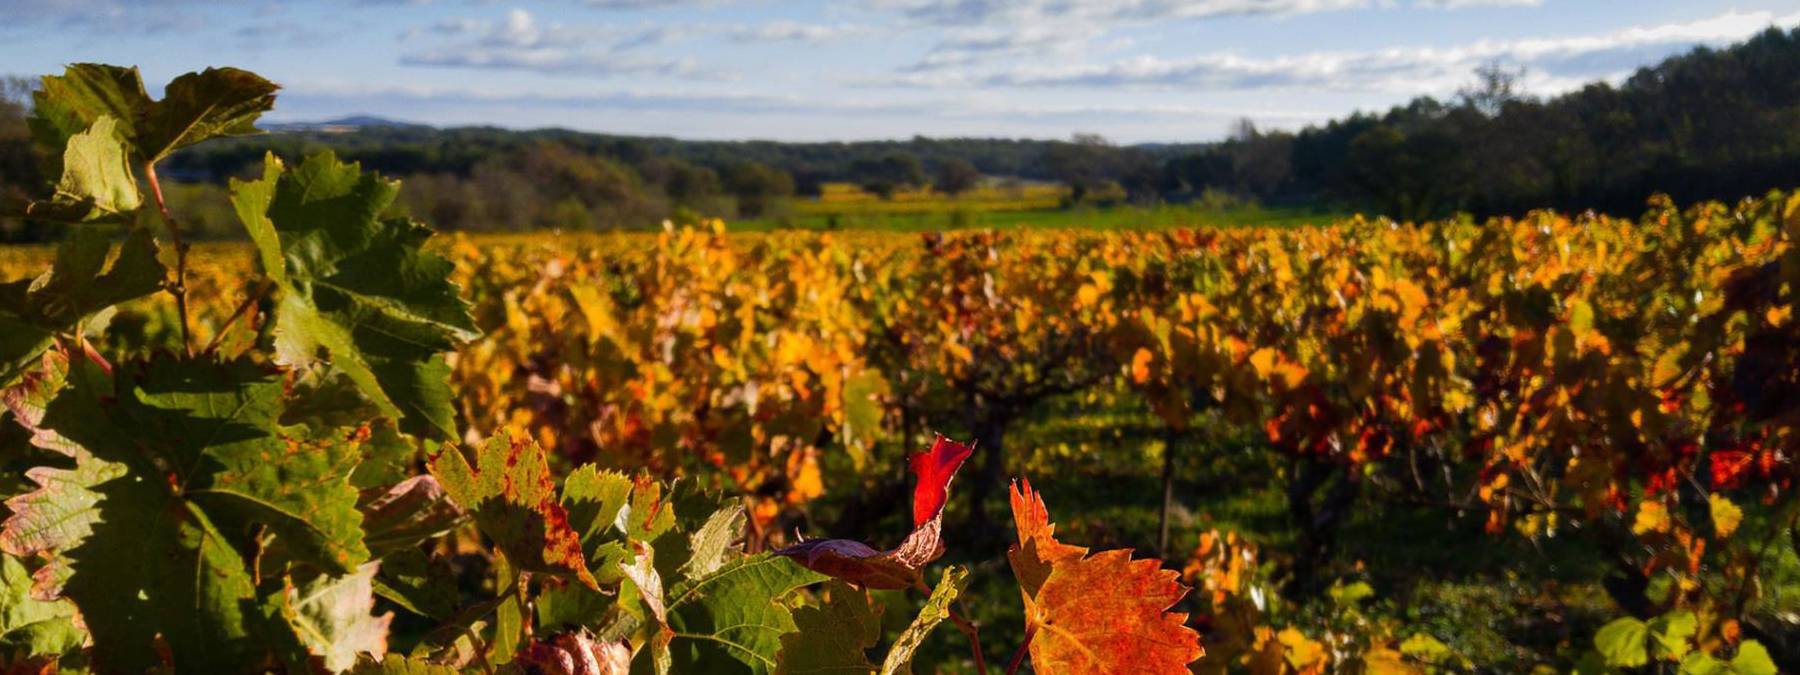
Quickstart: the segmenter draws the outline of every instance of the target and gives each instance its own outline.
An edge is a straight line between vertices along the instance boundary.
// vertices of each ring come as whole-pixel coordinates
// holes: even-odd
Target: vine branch
[[[168,229],[176,252],[175,281],[166,288],[175,297],[184,352],[189,356],[193,355],[190,321],[187,303],[187,290],[185,285],[188,245],[183,241],[180,228],[167,206],[155,168],[154,161],[145,162],[144,169],[147,182],[160,215]]]

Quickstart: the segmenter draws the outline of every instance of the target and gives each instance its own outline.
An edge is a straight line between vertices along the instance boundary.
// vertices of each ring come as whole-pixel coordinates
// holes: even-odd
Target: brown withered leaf
[[[909,462],[916,479],[913,504],[914,529],[898,547],[888,551],[880,551],[862,542],[842,539],[821,539],[806,541],[774,552],[787,557],[812,570],[865,588],[900,589],[914,586],[921,582],[920,569],[943,554],[942,527],[942,512],[948,497],[948,485],[959,467],[972,453],[972,448],[938,435],[930,450],[912,455]]]

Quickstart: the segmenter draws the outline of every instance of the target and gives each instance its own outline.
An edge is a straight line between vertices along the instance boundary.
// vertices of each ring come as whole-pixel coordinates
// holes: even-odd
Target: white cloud
[[[1195,21],[1237,17],[1284,17],[1329,12],[1397,6],[1394,0],[866,0],[867,6],[878,11],[895,12],[920,23],[947,31],[947,37],[907,70],[918,72],[986,61],[1002,57],[1074,53],[1121,28],[1168,21]],[[1451,10],[1483,6],[1527,6],[1541,4],[1542,0],[1410,0],[1405,7]]]
[[[966,26],[977,24],[1016,24],[1020,22],[1040,22],[1047,19],[1088,22],[1147,21],[1171,19],[1198,19],[1231,16],[1299,14],[1364,7],[1371,5],[1371,0],[996,0],[869,0],[868,5],[873,9],[898,12],[911,18],[941,25]]]
[[[1543,4],[1543,0],[1414,0],[1413,5],[1417,7],[1431,9],[1460,9],[1478,7],[1535,7]]]
[[[585,0],[584,4],[593,8],[609,10],[638,10],[670,8],[685,5],[708,4],[715,4],[715,0]]]
[[[1526,66],[1531,75],[1527,85],[1539,91],[1565,89],[1588,80],[1622,74],[1676,48],[1701,44],[1719,44],[1743,39],[1771,25],[1791,25],[1800,21],[1800,13],[1780,17],[1768,12],[1731,12],[1699,21],[1632,27],[1601,34],[1499,41],[1484,40],[1457,47],[1399,47],[1357,52],[1320,52],[1278,57],[1255,57],[1236,54],[1210,54],[1181,60],[1145,55],[1099,65],[1022,66],[996,72],[925,73],[899,77],[897,83],[921,86],[1148,87],[1235,89],[1300,88],[1417,94],[1449,91],[1468,78],[1468,72],[1481,63],[1498,60]]]
[[[39,28],[47,25],[59,28],[109,34],[152,34],[203,29],[208,25],[194,10],[225,6],[224,0],[0,0],[0,33],[13,29]],[[273,6],[270,0],[252,0],[244,3],[244,7],[253,11],[261,11]]]
[[[751,43],[772,43],[787,42],[815,44],[870,34],[873,30],[867,26],[846,23],[832,24],[814,24],[791,21],[777,21],[754,26],[744,26],[731,29],[727,33],[733,41]]]
[[[408,52],[400,61],[407,65],[503,69],[595,77],[608,77],[639,74],[704,79],[719,77],[717,73],[703,68],[690,59],[674,59],[635,52],[690,36],[694,31],[679,26],[653,25],[632,28],[606,25],[586,26],[542,22],[526,9],[513,8],[500,20],[458,18],[442,20],[430,26],[429,35],[450,40],[449,44]],[[408,42],[421,38],[425,33],[414,31],[406,35]]]

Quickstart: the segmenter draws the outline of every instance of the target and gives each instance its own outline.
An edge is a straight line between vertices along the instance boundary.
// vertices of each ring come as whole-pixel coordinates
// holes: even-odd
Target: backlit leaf
[[[0,645],[9,653],[22,653],[28,656],[55,656],[79,649],[87,637],[79,626],[74,605],[66,599],[42,600],[33,596],[34,575],[18,558],[0,555]]]
[[[589,569],[581,548],[580,535],[570,527],[569,517],[556,492],[543,451],[531,440],[502,430],[477,449],[475,463],[472,467],[457,448],[448,445],[430,460],[430,469],[455,503],[472,514],[479,528],[505,553],[509,561],[521,570],[570,576],[596,591],[599,586]]]
[[[398,195],[398,184],[361,171],[360,165],[341,163],[329,152],[315,155],[291,170],[269,154],[261,180],[232,182],[233,201],[267,275],[279,289],[273,326],[279,362],[304,368],[320,358],[322,353],[406,432],[441,439],[457,437],[447,381],[449,370],[441,355],[477,335],[466,305],[450,278],[451,263],[422,247],[432,232],[412,221],[381,216]]]
[[[669,647],[675,673],[774,672],[781,636],[796,629],[785,601],[792,591],[825,579],[780,556],[761,555],[736,560],[708,577],[680,582],[668,590],[666,609],[672,637]]]
[[[1023,489],[1013,487],[1014,518],[1021,540],[1009,554],[1024,597],[1031,663],[1038,673],[1186,673],[1188,664],[1204,654],[1197,633],[1185,626],[1186,614],[1166,611],[1188,592],[1175,571],[1161,569],[1158,559],[1131,560],[1129,550],[1108,550],[1085,556],[1085,549],[1057,543],[1042,500],[1026,483]]]
[[[1606,624],[1595,635],[1594,644],[1608,666],[1621,667],[1637,667],[1649,663],[1647,644],[1649,637],[1649,627],[1642,621],[1631,617],[1622,617]]]
[[[388,626],[394,615],[390,612],[377,616],[373,615],[374,605],[373,579],[380,564],[371,562],[351,574],[340,576],[320,576],[299,584],[289,583],[282,596],[283,614],[301,642],[311,653],[321,658],[325,668],[333,672],[343,672],[352,668],[364,654],[378,659],[387,653]]]
[[[895,641],[883,663],[881,670],[882,675],[910,674],[914,654],[933,630],[950,616],[953,604],[962,593],[967,583],[968,569],[958,566],[947,567],[941,579],[914,620]]]

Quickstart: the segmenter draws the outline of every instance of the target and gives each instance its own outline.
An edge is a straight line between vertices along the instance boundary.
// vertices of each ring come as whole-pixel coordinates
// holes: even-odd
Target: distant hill
[[[333,134],[352,133],[366,129],[414,129],[421,130],[432,129],[429,125],[400,121],[372,115],[354,115],[325,121],[309,122],[263,123],[260,127],[272,133],[310,133]]]
[[[811,142],[686,140],[670,137],[634,136],[555,129],[513,130],[494,127],[435,127],[370,116],[355,116],[321,122],[262,124],[268,135],[216,141],[184,151],[169,160],[169,170],[180,176],[219,180],[259,167],[264,151],[294,156],[328,147],[342,155],[387,174],[442,173],[465,175],[484,159],[540,143],[555,143],[583,152],[600,154],[634,165],[652,157],[720,168],[751,161],[786,170],[802,183],[853,180],[854,166],[898,154],[912,155],[929,170],[952,158],[970,161],[982,174],[1054,181],[1059,177],[1044,161],[1049,148],[1070,145],[1067,141],[996,138],[915,138],[904,140],[836,142]],[[1139,146],[1113,146],[1113,151],[1137,154],[1152,162],[1202,149],[1205,144],[1147,144]]]
[[[1514,214],[1542,207],[1633,215],[1657,192],[1684,202],[1738,197],[1800,184],[1800,29],[1772,29],[1726,48],[1699,48],[1645,67],[1619,83],[1598,82],[1551,97],[1520,95],[1512,88],[1415,99],[1383,111],[1360,112],[1295,131],[1240,128],[1233,138],[1218,143],[1133,145],[1009,138],[925,138],[848,142],[715,141],[593,133],[560,129],[512,130],[489,127],[435,128],[362,115],[312,124],[271,125],[277,133],[204,144],[181,152],[167,162],[169,176],[212,182],[257,171],[265,151],[295,157],[326,148],[388,175],[429,178],[414,191],[445,200],[444,195],[523,195],[529,186],[552,204],[577,202],[600,212],[625,203],[654,219],[680,205],[705,213],[754,211],[743,196],[765,189],[811,197],[831,182],[919,184],[966,162],[985,176],[1065,183],[1076,202],[1088,194],[1123,194],[1133,202],[1178,202],[1215,197],[1274,205],[1329,205],[1409,219],[1428,219],[1463,211],[1477,215]],[[498,221],[501,216],[442,207],[435,221]],[[710,195],[737,194],[738,204],[710,205]]]

